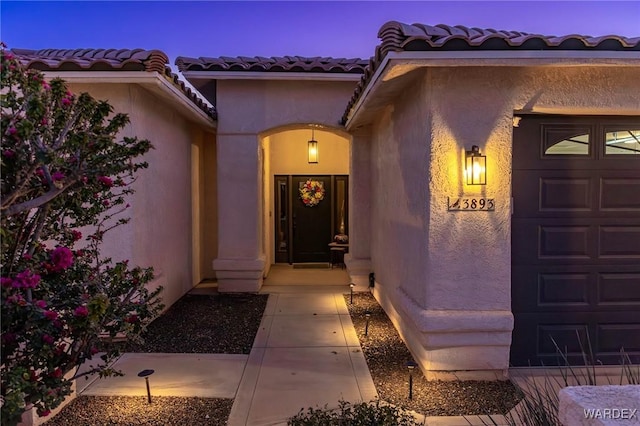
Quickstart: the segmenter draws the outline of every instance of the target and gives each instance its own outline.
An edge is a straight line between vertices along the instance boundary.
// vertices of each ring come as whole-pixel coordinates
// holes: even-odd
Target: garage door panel
[[[640,177],[636,178],[628,176],[624,178],[614,177],[603,177],[600,181],[600,210],[608,212],[613,212],[617,213],[624,212],[640,212]]]
[[[606,267],[595,265],[582,266],[576,265],[561,265],[556,267],[550,266],[541,267],[537,266],[513,266],[512,271],[514,282],[512,289],[512,308],[514,313],[552,312],[561,310],[565,312],[586,311],[611,311],[640,309],[640,265],[610,265]]]
[[[622,306],[634,306],[640,309],[640,270],[635,272],[618,272],[602,273],[598,274],[597,289],[597,305],[601,307],[613,306],[617,307]]]
[[[512,236],[512,261],[514,265],[531,265],[549,262],[556,263],[566,263],[570,261],[580,262],[584,264],[597,259],[597,228],[591,224],[587,218],[582,220],[574,219],[569,223],[553,219],[521,219],[513,221]]]
[[[523,193],[530,194],[529,196],[520,196],[514,193],[514,218],[527,217],[555,217],[559,213],[566,216],[581,215],[587,217],[598,208],[597,197],[598,181],[589,175],[589,171],[578,171],[574,173],[566,172],[561,176],[551,171],[547,172],[533,171],[520,171],[514,174],[514,187],[521,188]]]
[[[558,352],[567,355],[572,366],[583,364],[583,353],[592,354],[597,362],[608,364],[618,364],[620,360],[620,349],[624,348],[625,353],[635,362],[640,361],[640,318],[633,318],[638,312],[585,313],[575,313],[521,314],[515,319],[511,355],[512,365],[563,365],[564,361]]]
[[[585,273],[546,273],[538,275],[537,290],[537,307],[551,307],[556,308],[565,307],[585,307],[589,305],[589,301],[590,275]]]
[[[535,267],[515,267],[513,272],[519,283],[512,289],[513,313],[524,312],[555,311],[560,308],[568,310],[587,310],[594,297],[589,295],[590,289],[595,288],[592,274],[567,270],[541,272]]]
[[[599,257],[605,259],[637,259],[640,263],[640,224],[637,226],[620,224],[622,225],[611,225],[601,226],[598,228],[599,234]]]
[[[578,171],[534,170],[514,171],[513,186],[519,190],[514,193],[513,218],[550,217],[637,217],[640,213],[640,161],[638,161],[637,168],[632,171],[615,170],[611,171]]]
[[[627,354],[640,354],[640,325],[637,323],[615,323],[613,324],[598,324],[596,332],[596,337],[598,344],[598,354],[618,355],[622,347]],[[640,318],[636,318],[639,322]]]
[[[589,243],[591,239],[589,234],[591,229],[589,226],[553,225],[543,225],[538,227],[538,235],[537,239],[538,243],[538,259],[588,259],[593,256],[589,249]]]
[[[584,218],[562,219],[553,218],[537,219],[532,218],[512,220],[512,265],[529,265],[569,263],[586,264],[591,263],[604,265],[613,264],[640,263],[640,219],[624,218],[598,218],[592,219]]]
[[[592,179],[588,178],[565,177],[561,178],[557,177],[541,177],[539,184],[539,201],[538,212],[545,212],[574,211],[589,211],[593,210],[592,183]]]

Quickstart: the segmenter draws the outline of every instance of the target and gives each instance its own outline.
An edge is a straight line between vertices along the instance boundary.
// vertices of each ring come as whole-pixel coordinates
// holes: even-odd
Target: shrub
[[[290,426],[408,426],[419,425],[411,414],[407,413],[392,405],[382,404],[378,401],[367,403],[363,402],[353,405],[348,402],[340,400],[338,409],[318,408],[308,408],[306,412],[302,410],[295,416],[289,419],[287,423]]]
[[[127,115],[113,114],[111,106],[84,93],[77,96],[69,91],[62,80],[46,81],[40,72],[25,69],[18,60],[2,46],[1,58],[1,213],[1,340],[2,424],[16,424],[26,408],[34,407],[40,416],[45,416],[71,393],[72,380],[78,377],[77,367],[97,353],[101,334],[137,336],[162,307],[158,299],[159,289],[149,292],[145,286],[154,276],[151,268],[129,267],[127,260],[115,263],[101,254],[101,243],[106,232],[129,221],[121,215],[129,207],[125,200],[131,194],[136,172],[148,164],[136,160],[151,148],[149,141],[129,137],[116,142],[117,133],[128,123]],[[98,363],[84,374],[98,373],[102,376],[118,373],[107,367],[118,353],[109,349]]]
[[[599,364],[593,353],[588,335],[586,343],[580,339],[580,335],[576,333],[583,365],[572,365],[569,360],[569,356],[566,350],[562,350],[552,338],[560,363],[558,370],[561,376],[556,376],[546,373],[537,381],[535,377],[526,379],[526,386],[521,386],[514,382],[524,396],[522,401],[512,412],[505,414],[505,421],[510,426],[561,426],[559,419],[559,390],[568,386],[597,386],[597,371],[595,367]],[[621,375],[617,384],[625,384],[625,378],[627,383],[635,385],[640,384],[640,366],[633,365],[628,355],[621,347]],[[498,423],[493,417],[489,415],[490,423],[484,422],[482,423],[497,425]],[[608,386],[614,384],[609,380]]]

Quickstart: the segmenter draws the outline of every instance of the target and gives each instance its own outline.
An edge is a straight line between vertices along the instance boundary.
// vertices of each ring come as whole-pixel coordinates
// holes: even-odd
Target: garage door
[[[619,364],[621,347],[636,362],[640,362],[640,117],[583,117],[523,116],[519,126],[514,129],[513,158],[512,275],[512,308],[515,320],[511,352],[511,363],[516,366],[558,364],[559,360],[554,342],[576,362],[581,360],[581,344],[586,348],[590,346],[596,360],[605,364]]]

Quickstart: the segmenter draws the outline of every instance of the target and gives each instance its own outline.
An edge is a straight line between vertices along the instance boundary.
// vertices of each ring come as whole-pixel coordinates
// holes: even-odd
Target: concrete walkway
[[[190,354],[155,354],[133,353],[124,354],[113,366],[125,372],[125,376],[78,383],[78,393],[85,395],[146,395],[145,381],[136,374],[143,369],[152,369],[156,371],[150,378],[152,395],[165,396],[186,396],[235,398],[228,423],[231,426],[281,425],[302,409],[320,406],[337,407],[340,399],[352,402],[373,400],[377,394],[342,294],[336,293],[316,293],[310,288],[304,293],[271,293],[250,355]]]
[[[373,400],[377,395],[342,294],[308,294],[271,294],[234,403],[229,420],[229,425],[268,425],[285,424],[287,418],[308,407],[324,406],[337,407],[340,398],[352,402]]]

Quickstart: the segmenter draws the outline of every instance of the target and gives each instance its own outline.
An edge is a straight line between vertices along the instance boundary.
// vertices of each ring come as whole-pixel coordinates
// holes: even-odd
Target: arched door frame
[[[274,261],[274,247],[275,243],[272,229],[275,227],[275,219],[272,214],[273,210],[273,198],[272,188],[274,184],[272,177],[273,173],[271,170],[265,172],[265,157],[270,156],[270,150],[265,145],[265,138],[288,131],[298,130],[313,129],[318,131],[331,133],[345,140],[349,145],[349,156],[351,151],[352,135],[343,128],[322,123],[290,123],[285,125],[281,125],[259,132],[257,136],[258,138],[260,150],[260,163],[259,167],[260,173],[262,193],[262,202],[263,210],[261,224],[262,247],[265,252],[266,260],[265,264],[264,277],[268,274],[271,265]],[[349,163],[352,161],[349,157]]]

